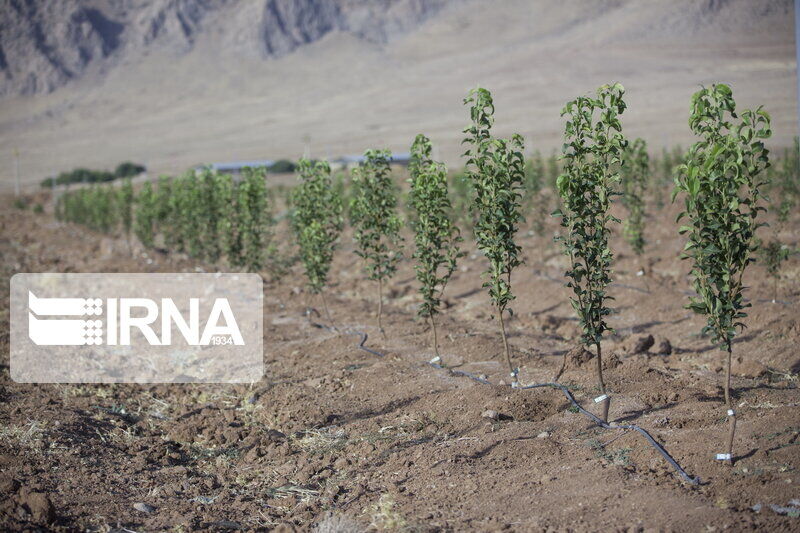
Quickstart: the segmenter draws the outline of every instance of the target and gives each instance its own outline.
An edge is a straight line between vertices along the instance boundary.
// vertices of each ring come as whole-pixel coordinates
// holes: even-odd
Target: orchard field
[[[769,152],[769,117],[758,109],[732,116],[733,99],[725,85],[702,90],[691,102],[691,123],[699,142],[687,150],[648,151],[645,140],[626,139],[618,117],[624,113],[624,88],[613,84],[564,107],[565,149],[552,157],[525,148],[522,137],[494,138],[491,93],[481,89],[467,96],[464,169],[449,169],[433,160],[430,140],[422,134],[413,141],[409,168],[394,166],[385,150],[368,150],[361,166],[333,173],[325,162],[300,160],[298,187],[271,186],[271,175],[253,168],[237,179],[203,170],[134,187],[129,181],[2,198],[0,249],[3,284],[16,272],[170,272],[257,271],[264,277],[264,379],[248,386],[193,384],[137,385],[28,385],[11,382],[8,367],[8,301],[4,302],[0,341],[3,358],[0,413],[0,523],[4,528],[114,531],[267,530],[363,531],[564,530],[797,530],[800,526],[800,419],[798,409],[800,283],[797,148]]]

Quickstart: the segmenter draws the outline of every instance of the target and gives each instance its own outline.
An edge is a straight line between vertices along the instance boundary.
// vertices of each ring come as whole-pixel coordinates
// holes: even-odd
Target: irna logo
[[[170,346],[173,341],[173,329],[177,330],[188,345],[195,346],[222,344],[244,345],[244,341],[227,298],[216,298],[208,314],[201,317],[199,298],[188,298],[188,316],[184,316],[172,298],[162,298],[158,301],[146,298],[42,298],[29,291],[28,295],[29,319],[29,337],[36,344],[41,346],[130,345],[132,336],[139,333],[150,346]],[[155,323],[160,323],[160,338],[154,327]],[[56,316],[60,318],[39,318]]]
[[[264,370],[263,306],[264,287],[262,278],[257,274],[241,273],[19,273],[12,276],[10,285],[10,374],[15,381],[26,383],[251,383],[262,378]]]

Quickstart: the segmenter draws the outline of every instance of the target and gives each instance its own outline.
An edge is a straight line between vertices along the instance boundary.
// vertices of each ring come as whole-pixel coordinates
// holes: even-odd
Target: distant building
[[[273,160],[252,160],[248,161],[225,162],[221,163],[213,163],[206,165],[199,165],[193,168],[197,171],[209,168],[220,173],[241,174],[242,170],[247,167],[255,168],[260,167],[270,167],[276,162]]]
[[[344,170],[352,168],[364,162],[366,159],[364,155],[346,155],[331,160],[330,163],[333,170]],[[406,153],[393,153],[390,162],[393,165],[408,166],[410,159],[410,153],[404,152]]]
[[[253,168],[260,167],[265,167],[270,168],[277,163],[289,162],[284,160],[268,160],[254,160],[214,163],[206,165],[198,165],[194,167],[195,172],[208,168],[221,173],[228,173],[237,176],[241,174],[244,168],[249,167]],[[362,155],[345,155],[330,160],[330,165],[333,170],[346,170],[355,167],[367,159]],[[408,166],[410,159],[410,152],[392,154],[391,163],[393,165]]]

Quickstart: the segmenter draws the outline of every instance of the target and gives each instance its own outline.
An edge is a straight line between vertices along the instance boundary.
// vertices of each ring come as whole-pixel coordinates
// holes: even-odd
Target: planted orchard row
[[[412,142],[408,200],[409,222],[414,234],[414,266],[420,289],[419,315],[430,323],[436,362],[446,366],[438,351],[436,316],[441,310],[441,296],[462,254],[459,222],[467,222],[488,266],[482,277],[497,317],[505,357],[514,386],[518,386],[518,371],[505,332],[505,318],[514,299],[511,272],[523,262],[515,238],[525,212],[533,212],[533,229],[542,232],[548,185],[557,192],[561,228],[559,240],[570,265],[565,275],[574,295],[569,299],[582,327],[582,344],[595,350],[601,419],[606,423],[611,401],[602,373],[602,338],[610,330],[607,286],[612,282],[613,253],[608,243],[613,226],[621,221],[611,213],[613,198],[621,195],[627,215],[623,233],[635,253],[645,249],[645,198],[648,188],[666,175],[674,175],[675,193],[684,199],[680,231],[689,238],[682,257],[690,261],[695,295],[686,307],[707,317],[705,330],[726,353],[725,403],[731,426],[727,452],[717,457],[731,462],[736,419],[730,392],[731,344],[747,313],[742,276],[757,247],[758,214],[765,210],[765,188],[773,176],[764,142],[770,135],[769,115],[760,108],[737,116],[732,91],[724,84],[702,89],[691,98],[690,128],[700,138],[681,159],[666,151],[659,170],[648,157],[644,140],[627,141],[622,132],[621,116],[626,108],[621,84],[601,86],[593,96],[581,96],[566,104],[564,142],[560,161],[537,158],[525,165],[523,137],[498,138],[493,134],[494,104],[490,92],[478,87],[463,100],[470,110],[471,125],[464,129],[465,169],[452,194],[445,165],[433,160],[430,140],[421,134]],[[348,199],[334,182],[328,163],[301,159],[298,169],[300,183],[289,196],[291,224],[311,292],[323,297],[334,254],[344,223],[344,211],[349,215],[357,254],[363,260],[368,279],[377,282],[377,326],[382,333],[383,289],[393,276],[402,257],[403,240],[397,188],[391,176],[391,154],[385,150],[368,150],[362,163],[351,172]],[[161,179],[156,187],[146,183],[137,198],[132,228],[144,246],[161,245],[213,263],[225,256],[231,266],[257,271],[263,269],[274,223],[263,170],[247,169],[238,184],[230,176],[209,171],[189,173],[178,179]],[[113,225],[110,218],[131,210],[132,197],[129,182],[118,192],[97,187],[64,194],[58,208],[61,217],[107,232]],[[782,202],[778,219],[786,221],[799,193],[794,166],[778,172]],[[766,252],[768,266],[776,271],[784,255]],[[127,215],[124,230],[131,229],[131,216]]]

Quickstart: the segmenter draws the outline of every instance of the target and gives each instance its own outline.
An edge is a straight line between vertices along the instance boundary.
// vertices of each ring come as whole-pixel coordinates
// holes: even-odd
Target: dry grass
[[[401,531],[405,531],[410,528],[406,520],[394,507],[395,505],[394,498],[388,494],[383,494],[378,502],[368,507],[365,513],[369,515],[371,519],[370,526],[380,530]]]
[[[40,451],[44,448],[45,425],[40,422],[30,420],[22,425],[11,425],[0,428],[0,441],[15,447],[25,448]]]

